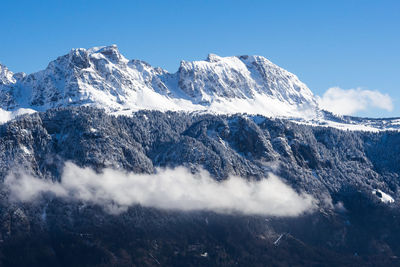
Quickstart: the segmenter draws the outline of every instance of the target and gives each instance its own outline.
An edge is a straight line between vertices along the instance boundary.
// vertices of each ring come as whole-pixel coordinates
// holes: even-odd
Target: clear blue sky
[[[129,59],[140,59],[173,72],[177,71],[180,59],[191,60],[203,59],[211,52],[224,56],[246,54],[258,54],[266,57],[275,63],[299,76],[315,94],[322,95],[329,87],[336,86],[346,89],[360,87],[390,94],[394,101],[395,108],[392,112],[371,110],[357,114],[365,116],[400,116],[400,1],[379,0],[311,1],[304,0],[248,1],[189,1],[101,1],[77,0],[61,1],[5,1],[1,1],[0,61],[13,71],[30,73],[45,68],[50,60],[66,53],[72,48],[117,44],[121,52]]]

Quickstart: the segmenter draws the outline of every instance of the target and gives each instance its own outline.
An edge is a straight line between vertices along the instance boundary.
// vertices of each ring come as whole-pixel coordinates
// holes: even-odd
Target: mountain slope
[[[287,120],[244,115],[189,114],[178,112],[139,111],[130,116],[112,116],[99,109],[82,107],[68,107],[23,116],[0,126],[0,232],[0,263],[6,266],[130,266],[134,265],[199,266],[264,266],[270,264],[281,266],[305,265],[338,266],[398,266],[400,253],[399,178],[400,172],[398,154],[400,150],[400,136],[398,132],[356,132],[297,124]],[[196,172],[201,168],[208,170],[214,179],[221,181],[231,174],[240,176],[244,179],[263,179],[270,171],[276,174],[297,191],[305,191],[317,198],[319,210],[293,218],[263,216],[247,216],[240,214],[220,214],[208,211],[194,211],[188,212],[164,210],[134,205],[120,215],[107,214],[100,205],[91,202],[59,197],[45,193],[35,201],[21,202],[14,201],[4,181],[10,172],[22,170],[42,179],[59,181],[66,162],[72,162],[82,167],[89,167],[100,173],[111,168],[137,173],[153,173],[155,168],[185,166]],[[37,186],[33,183],[25,185],[29,193]],[[383,201],[386,194],[392,196],[394,203]]]

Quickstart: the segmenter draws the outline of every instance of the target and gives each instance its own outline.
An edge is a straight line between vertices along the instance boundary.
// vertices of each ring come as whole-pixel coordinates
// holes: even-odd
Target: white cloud
[[[359,88],[355,89],[350,89],[346,90],[338,87],[332,87],[327,90],[322,97],[318,97],[318,101],[321,108],[332,112],[339,115],[350,115],[356,113],[356,112],[365,110],[369,108],[378,108],[383,109],[388,111],[392,111],[393,107],[392,98],[387,94],[383,94],[378,91],[364,90]]]
[[[50,193],[66,199],[83,201],[101,205],[108,211],[112,213],[118,213],[124,211],[130,206],[137,204],[148,207],[186,211],[193,210],[208,210],[223,213],[236,213],[278,216],[296,216],[315,209],[315,201],[310,195],[297,193],[276,176],[271,174],[268,178],[257,181],[249,181],[239,177],[233,176],[222,182],[215,181],[205,170],[193,174],[183,167],[172,169],[158,169],[156,174],[141,174],[127,173],[110,169],[106,169],[100,174],[88,168],[82,168],[67,162],[60,182],[54,182],[33,177],[26,174],[11,174],[6,177],[5,184],[10,190],[12,199],[19,201],[32,201],[44,193]]]

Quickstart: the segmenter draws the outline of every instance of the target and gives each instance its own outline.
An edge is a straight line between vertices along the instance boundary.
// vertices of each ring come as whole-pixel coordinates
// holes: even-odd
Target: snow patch
[[[21,145],[20,148],[21,146],[22,151],[26,154],[30,155],[31,153],[31,151],[25,146]]]
[[[395,201],[392,196],[388,195],[390,194],[385,193],[379,189],[375,189],[371,192],[375,195],[384,203],[394,203]]]
[[[201,257],[208,257],[208,252],[203,252],[205,253],[200,254]]]
[[[0,124],[2,124],[14,119],[15,118],[22,115],[27,114],[31,114],[36,112],[35,110],[31,109],[24,108],[20,108],[14,111],[8,111],[0,108]]]

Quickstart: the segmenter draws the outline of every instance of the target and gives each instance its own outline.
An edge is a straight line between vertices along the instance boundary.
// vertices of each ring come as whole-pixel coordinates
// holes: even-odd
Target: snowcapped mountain
[[[110,46],[72,49],[68,54],[59,57],[48,65],[46,69],[27,75],[23,73],[13,73],[0,64],[0,123],[7,121],[20,114],[47,110],[51,108],[77,106],[90,106],[105,109],[106,112],[116,115],[130,115],[135,111],[145,109],[167,111],[208,112],[222,114],[245,113],[284,118],[307,124],[327,126],[344,129],[374,131],[400,128],[399,119],[378,120],[336,116],[320,109],[317,101],[310,89],[293,74],[283,69],[261,56],[243,56],[221,57],[210,53],[205,61],[182,61],[177,73],[170,73],[162,68],[154,67],[141,60],[128,60],[120,53],[116,45]]]
[[[199,266],[230,265],[251,266],[264,264],[290,266],[298,264],[299,260],[305,265],[340,266],[399,266],[400,244],[400,132],[378,130],[400,129],[400,119],[371,119],[334,115],[320,109],[311,91],[297,77],[259,56],[220,57],[211,53],[205,61],[182,62],[177,73],[171,73],[138,60],[128,60],[120,54],[116,46],[75,49],[51,62],[45,70],[28,75],[21,73],[14,74],[1,64],[0,71],[0,266],[89,266],[176,265]],[[309,200],[296,218],[265,213],[265,207],[271,207],[284,215],[280,205],[274,205],[276,197],[288,204],[293,191]],[[245,211],[257,204],[262,212],[256,216],[244,213],[219,214],[213,203],[231,203]],[[159,170],[178,170],[160,179],[171,184],[157,183]],[[284,190],[269,178],[277,176],[286,185]],[[195,212],[189,212],[184,205],[175,211],[175,203],[186,203]],[[190,179],[192,173],[204,175],[208,179]],[[246,186],[241,183],[227,184],[226,181],[243,181]],[[15,118],[27,111],[35,114]],[[364,131],[343,131],[335,128],[359,130]],[[258,195],[260,188],[269,189]],[[75,182],[68,182],[68,177],[73,177]]]
[[[207,111],[219,113],[230,113],[243,112],[273,116],[298,117],[314,117],[317,110],[317,104],[311,91],[297,77],[260,56],[220,57],[211,53],[205,61],[181,62],[179,70],[172,74],[160,68],[155,68],[140,60],[129,60],[119,53],[117,45],[102,47],[96,47],[89,49],[73,49],[66,55],[60,57],[50,63],[46,69],[29,75],[19,74],[17,78],[5,67],[0,68],[2,85],[0,89],[1,108],[8,110],[19,108],[29,108],[41,111],[56,107],[87,105],[105,108],[108,112],[127,113],[141,109],[200,111]]]

